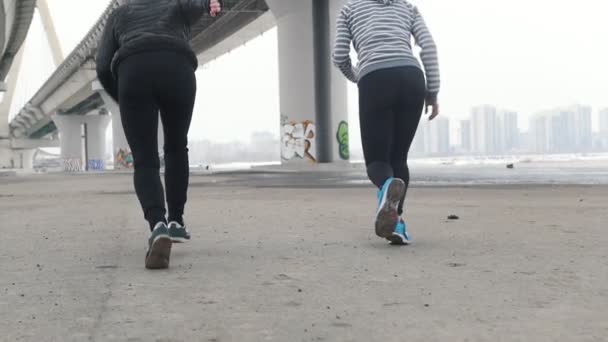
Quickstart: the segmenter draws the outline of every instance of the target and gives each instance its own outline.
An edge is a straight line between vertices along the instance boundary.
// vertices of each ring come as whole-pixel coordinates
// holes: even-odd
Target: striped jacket
[[[413,52],[411,40],[413,36],[416,43],[422,48],[421,57],[426,75],[428,98],[435,99],[440,88],[440,77],[437,50],[434,40],[423,18],[418,9],[406,0],[349,0],[344,6],[339,15],[337,22],[337,32],[334,50],[332,58],[334,63],[350,81],[356,82],[368,74],[376,70],[394,67],[407,66],[414,66],[421,67]],[[351,41],[359,57],[359,63],[357,67],[353,66],[350,57]]]

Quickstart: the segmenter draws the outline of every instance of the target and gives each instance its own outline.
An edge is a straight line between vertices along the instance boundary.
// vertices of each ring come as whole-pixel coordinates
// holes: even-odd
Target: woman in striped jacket
[[[344,6],[338,17],[336,41],[332,61],[350,81],[358,83],[361,136],[369,179],[379,188],[375,229],[378,236],[388,239],[394,244],[409,244],[411,240],[402,216],[406,192],[409,182],[408,153],[416,132],[424,108],[432,108],[430,121],[440,113],[437,100],[440,84],[440,78],[436,45],[419,10],[406,0],[349,0]],[[421,57],[425,72],[414,55],[412,47],[412,38],[422,48]],[[351,42],[357,52],[359,61],[358,66],[353,66],[350,57]]]

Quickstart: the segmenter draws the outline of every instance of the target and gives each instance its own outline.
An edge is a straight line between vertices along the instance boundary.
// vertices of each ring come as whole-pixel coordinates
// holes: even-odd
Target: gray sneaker
[[[190,240],[191,239],[191,235],[187,228],[179,223],[174,221],[173,221],[169,223],[168,229],[171,240],[176,243],[184,243]]]
[[[170,256],[171,252],[172,242],[167,225],[163,222],[159,222],[155,227],[148,241],[148,250],[146,256],[145,263],[146,269],[165,269],[169,267]]]

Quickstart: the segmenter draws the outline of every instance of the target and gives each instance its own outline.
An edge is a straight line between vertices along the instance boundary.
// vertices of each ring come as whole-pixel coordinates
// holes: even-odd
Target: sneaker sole
[[[171,239],[167,236],[160,236],[153,242],[147,257],[146,255],[145,265],[147,269],[155,270],[158,269],[167,269],[169,266],[172,243]]]
[[[184,243],[188,242],[191,239],[186,238],[172,237],[171,238],[172,242],[175,243],[181,244]]]
[[[410,245],[411,242],[406,240],[405,237],[399,234],[392,233],[394,234],[387,238],[391,243],[393,245],[403,246]]]
[[[392,236],[399,219],[398,208],[400,202],[405,192],[405,183],[399,179],[395,179],[389,186],[387,190],[385,202],[378,212],[376,217],[375,228],[376,234],[380,237],[385,238],[389,238]]]

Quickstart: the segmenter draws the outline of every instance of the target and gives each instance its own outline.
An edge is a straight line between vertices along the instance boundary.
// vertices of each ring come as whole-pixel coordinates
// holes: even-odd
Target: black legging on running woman
[[[214,16],[219,13],[220,7],[217,1],[205,0],[128,0],[112,12],[107,19],[96,59],[98,77],[105,90],[119,103],[124,130],[134,158],[135,173],[134,177],[135,189],[151,229],[161,222],[166,223],[165,197],[159,173],[160,164],[157,139],[159,113],[164,127],[165,145],[165,179],[167,201],[169,212],[168,219],[183,224],[183,215],[188,185],[189,165],[188,160],[187,139],[196,91],[195,71],[198,65],[196,56],[189,43],[192,25],[206,14]]]
[[[360,123],[363,149],[369,178],[378,188],[382,188],[388,178],[394,177],[401,179],[409,185],[408,153],[415,135],[421,117],[426,95],[426,86],[423,72],[418,67],[397,67],[395,68],[377,70],[363,77],[359,82],[359,93]],[[402,200],[399,211],[404,207]]]
[[[163,126],[165,141],[164,149],[165,167],[165,178],[167,201],[169,211],[168,220],[178,222],[183,225],[183,216],[187,195],[189,176],[188,142],[187,137],[192,115],[196,91],[196,82],[194,70],[186,58],[180,54],[170,51],[145,53],[133,56],[122,62],[118,71],[119,102],[124,130],[134,158],[134,177],[135,189],[147,220],[152,228],[159,222],[165,221],[165,197],[159,173],[160,163],[158,152],[158,127],[159,111]]]

